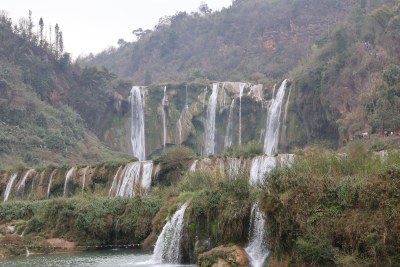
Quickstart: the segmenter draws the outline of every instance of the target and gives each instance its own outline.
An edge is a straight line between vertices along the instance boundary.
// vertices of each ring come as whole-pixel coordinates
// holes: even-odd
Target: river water
[[[0,260],[0,267],[56,267],[60,266],[65,267],[90,267],[94,266],[99,267],[119,267],[128,266],[143,267],[158,266],[166,267],[194,266],[196,265],[157,264],[152,261],[152,254],[144,254],[139,250],[119,249],[121,250],[108,250],[85,252],[66,254],[40,255],[31,255],[28,257],[24,256],[14,257],[4,260]]]

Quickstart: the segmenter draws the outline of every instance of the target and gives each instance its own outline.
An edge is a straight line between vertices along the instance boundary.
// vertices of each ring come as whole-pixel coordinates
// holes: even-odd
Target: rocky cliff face
[[[205,155],[207,133],[212,136],[213,154],[220,154],[227,148],[253,142],[263,145],[268,108],[276,94],[275,86],[270,88],[266,88],[259,84],[228,82],[219,82],[212,84],[171,84],[151,86],[143,89],[144,101],[145,151],[147,158],[164,150],[164,141],[166,146],[177,145],[184,145],[192,148],[200,155]],[[130,112],[125,112],[120,115],[114,114],[113,125],[105,130],[104,139],[111,147],[132,154],[132,147],[128,146],[132,120]],[[285,131],[286,101],[290,101],[287,92],[284,96],[284,105],[282,106],[281,131]],[[124,107],[130,106],[127,95],[121,102]],[[216,91],[213,95],[213,86]],[[211,101],[214,96],[215,101]],[[213,115],[213,120],[209,117]]]

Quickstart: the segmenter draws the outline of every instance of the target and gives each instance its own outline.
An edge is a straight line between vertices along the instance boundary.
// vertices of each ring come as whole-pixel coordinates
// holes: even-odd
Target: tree
[[[61,31],[59,33],[58,43],[59,41],[59,50],[61,56],[64,50],[63,35]]]
[[[40,45],[42,48],[43,44],[43,35],[44,23],[42,17],[39,19],[40,35]]]
[[[198,9],[199,9],[200,13],[204,15],[205,16],[209,14],[211,14],[212,11],[205,2],[201,2],[201,3]]]
[[[33,36],[33,27],[32,16],[32,12],[33,11],[29,10],[28,23],[28,39],[31,40]]]
[[[58,58],[59,52],[59,28],[58,23],[56,23],[55,28],[55,54],[56,58]]]

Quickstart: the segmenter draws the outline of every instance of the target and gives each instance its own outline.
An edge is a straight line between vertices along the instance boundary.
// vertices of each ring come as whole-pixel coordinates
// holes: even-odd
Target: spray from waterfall
[[[11,190],[16,178],[17,178],[18,174],[19,173],[14,173],[16,174],[13,174],[7,184],[6,189],[4,194],[4,198],[3,201],[6,202],[8,200]]]
[[[182,234],[184,226],[184,215],[186,209],[190,203],[190,201],[187,201],[175,212],[170,220],[166,223],[158,237],[154,250],[153,255],[152,261],[155,263],[171,263],[175,264],[180,263],[181,259],[181,242]]]
[[[166,109],[165,111],[168,99],[167,101],[167,96],[166,91],[167,87],[165,85],[164,90],[164,95],[162,101],[162,113],[163,131],[163,147],[164,151],[165,151],[167,135],[166,122]]]
[[[215,122],[217,105],[218,91],[218,83],[214,83],[212,89],[212,93],[209,100],[207,110],[207,114],[205,132],[205,138],[204,155],[207,156],[213,154],[214,154],[215,148]]]
[[[130,130],[131,136],[131,142],[133,155],[140,160],[145,160],[145,134],[144,111],[144,95],[143,88],[138,86],[133,86],[131,90],[129,99],[131,104],[131,132]]]
[[[271,101],[270,108],[269,106],[266,125],[264,144],[264,154],[271,155],[277,151],[279,140],[279,135],[280,121],[281,111],[288,80],[286,78],[282,83],[275,97]]]
[[[269,253],[265,239],[265,229],[264,231],[265,224],[265,220],[262,213],[259,209],[257,204],[254,204],[252,208],[251,215],[249,237],[249,243],[245,250],[247,252],[252,267],[260,267],[264,266],[264,263],[269,254]]]

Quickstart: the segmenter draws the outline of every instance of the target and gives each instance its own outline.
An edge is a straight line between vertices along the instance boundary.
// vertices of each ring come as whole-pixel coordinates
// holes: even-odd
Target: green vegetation
[[[270,78],[279,79],[300,62],[303,57],[307,55],[310,46],[318,35],[325,31],[340,18],[346,17],[347,10],[351,10],[354,1],[324,1],[286,0],[282,1],[270,0],[253,0],[249,1],[235,0],[230,8],[225,8],[218,12],[203,12],[204,8],[200,7],[198,12],[193,13],[179,12],[174,15],[161,18],[158,24],[151,30],[133,31],[139,33],[137,42],[119,42],[120,46],[81,60],[83,64],[103,65],[111,69],[123,77],[131,78],[137,83],[175,81],[192,81],[197,79],[241,81],[251,79],[255,82],[269,82]]]
[[[263,153],[263,146],[258,143],[254,141],[252,141],[244,145],[231,147],[225,149],[224,154],[223,152],[224,156],[233,157],[241,157],[250,158],[254,157],[258,155],[262,155]]]
[[[59,164],[66,163],[73,164],[85,162],[95,162],[113,158],[127,157],[120,154],[112,152],[94,136],[88,130],[95,132],[102,138],[102,132],[111,118],[111,114],[124,112],[113,108],[116,91],[130,88],[129,83],[125,83],[117,79],[115,75],[104,69],[89,67],[81,69],[78,65],[71,65],[69,54],[63,52],[63,45],[62,32],[57,24],[54,32],[56,36],[53,44],[43,39],[43,18],[39,24],[41,30],[36,34],[30,11],[28,19],[22,20],[18,25],[14,25],[4,12],[0,13],[0,38],[1,42],[0,61],[0,168],[10,168],[23,164],[30,166],[41,164],[55,163]]]
[[[398,252],[400,243],[398,238],[399,220],[399,191],[398,184],[400,155],[395,151],[384,161],[377,157],[372,155],[362,143],[357,143],[350,147],[346,158],[342,158],[335,154],[316,148],[306,151],[305,156],[298,157],[292,167],[276,169],[266,176],[262,199],[262,205],[266,215],[269,245],[275,255],[290,254],[294,265],[302,264],[319,266],[355,264],[362,266],[368,266],[376,264],[399,264]]]
[[[1,229],[5,230],[5,224],[16,224],[16,233],[20,234],[24,233],[25,238],[37,238],[41,240],[54,237],[64,237],[66,240],[74,242],[78,245],[88,246],[118,244],[140,244],[149,233],[151,229],[151,221],[161,206],[161,201],[150,197],[140,198],[138,197],[130,199],[124,198],[108,198],[91,197],[87,198],[75,198],[47,200],[31,202],[9,202],[0,204],[0,219]]]
[[[180,178],[184,171],[186,171],[190,160],[195,159],[196,155],[192,149],[182,146],[175,146],[170,148],[169,148],[162,154],[154,159],[154,164],[161,164],[161,170],[158,175],[158,182],[163,183],[161,184],[168,185],[174,184],[181,179]]]

